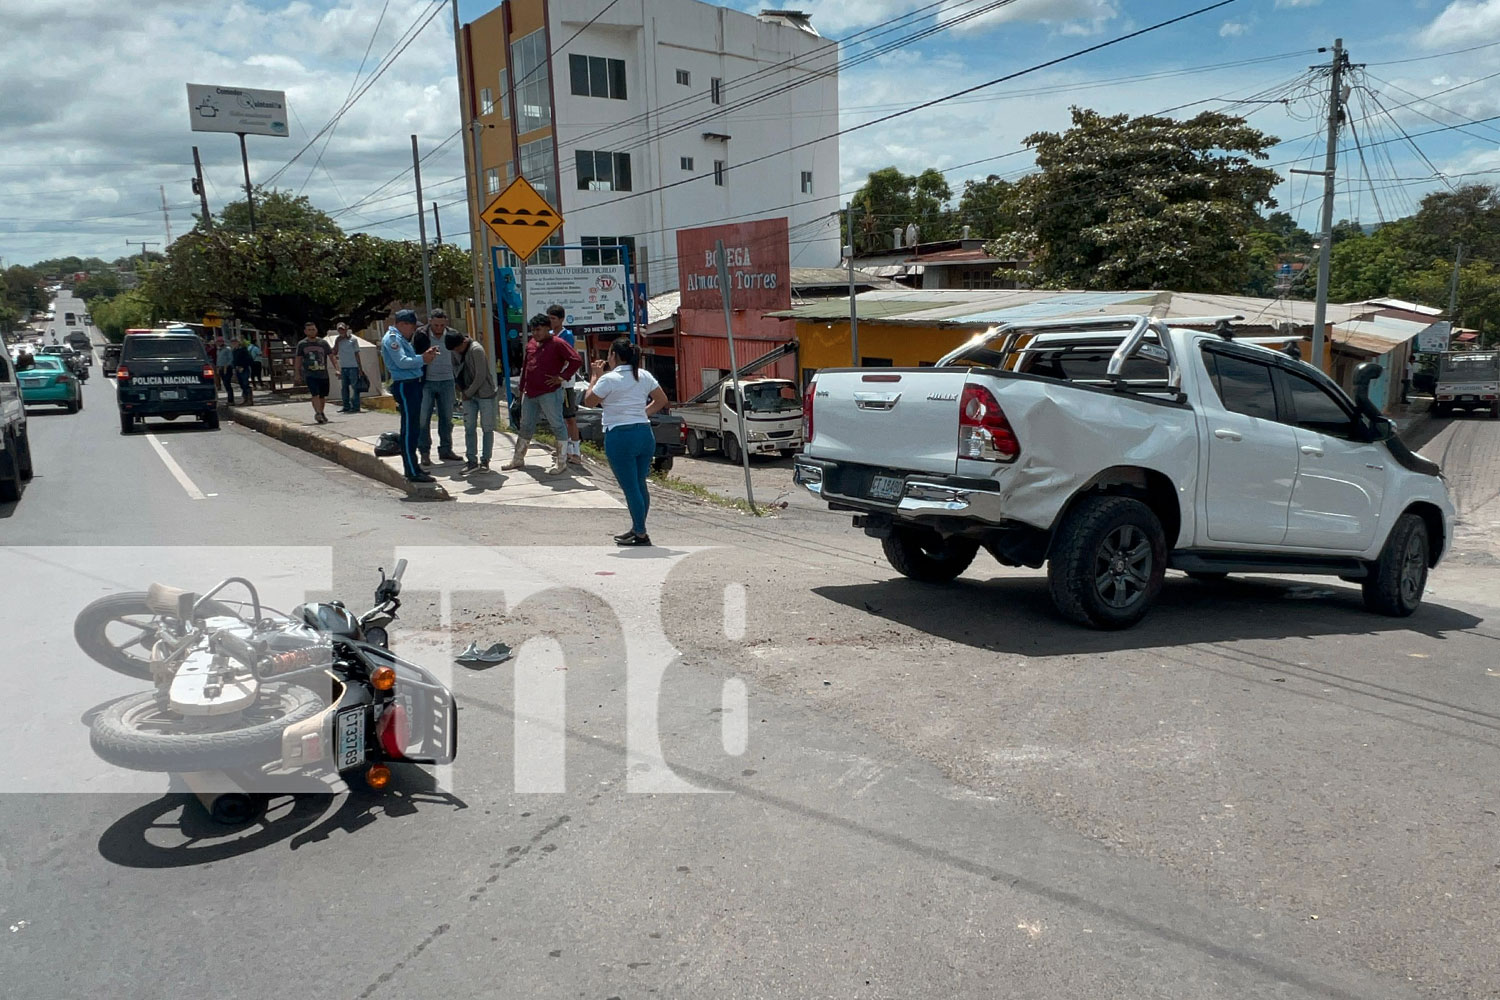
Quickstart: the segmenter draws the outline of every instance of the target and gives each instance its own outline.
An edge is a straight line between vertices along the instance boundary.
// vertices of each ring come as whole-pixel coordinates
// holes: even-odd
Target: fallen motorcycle
[[[382,570],[373,608],[357,618],[340,601],[304,604],[285,615],[263,607],[253,583],[241,577],[228,578],[203,595],[159,585],[142,592],[105,597],[83,609],[75,623],[75,634],[88,655],[112,669],[151,679],[154,689],[110,703],[95,716],[90,728],[91,747],[106,762],[128,769],[194,775],[215,772],[258,775],[335,773],[346,780],[358,771],[370,787],[380,789],[390,782],[390,762],[441,765],[453,761],[457,748],[457,707],[451,691],[432,673],[389,652],[387,631],[399,607],[403,559],[389,579]],[[131,652],[126,655],[109,631],[124,622]],[[246,589],[248,601],[230,601],[223,593],[235,585]]]

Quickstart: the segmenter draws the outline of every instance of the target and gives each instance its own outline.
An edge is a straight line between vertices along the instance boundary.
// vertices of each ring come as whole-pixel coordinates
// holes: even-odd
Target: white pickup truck
[[[1133,316],[1003,327],[976,338],[930,368],[819,370],[805,392],[806,442],[794,470],[796,481],[882,541],[886,557],[900,573],[921,581],[947,582],[966,570],[981,547],[1005,565],[1047,566],[1051,596],[1065,617],[1096,628],[1127,628],[1149,611],[1169,566],[1209,580],[1231,573],[1325,574],[1361,582],[1367,607],[1389,615],[1408,615],[1418,608],[1428,573],[1449,547],[1454,509],[1438,466],[1408,450],[1367,396],[1379,366],[1362,366],[1357,403],[1317,369],[1262,346],[1233,339],[1232,316],[1189,320],[1214,332],[1168,326],[1161,320]]]
[[[739,380],[741,402],[737,402],[732,381],[725,381],[708,402],[673,406],[670,412],[683,418],[686,428],[686,450],[689,455],[696,458],[711,450],[722,450],[729,462],[740,463],[742,446],[749,454],[791,456],[801,447],[803,424],[802,399],[794,383],[784,379],[748,377]],[[740,442],[737,409],[743,404],[747,442]]]

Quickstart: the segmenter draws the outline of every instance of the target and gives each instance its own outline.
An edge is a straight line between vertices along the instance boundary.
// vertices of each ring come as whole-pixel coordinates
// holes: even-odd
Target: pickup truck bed
[[[1148,612],[1169,565],[1209,578],[1232,572],[1323,573],[1360,581],[1372,609],[1409,615],[1419,603],[1427,572],[1446,549],[1454,510],[1436,466],[1406,451],[1366,399],[1357,404],[1314,368],[1253,344],[1235,342],[1223,326],[1214,333],[1172,328],[1140,316],[997,329],[956,351],[933,368],[820,370],[808,388],[809,439],[796,463],[795,479],[881,541],[888,559],[902,575],[930,582],[949,581],[966,570],[981,548],[1006,565],[1047,566],[1052,597],[1066,617],[1096,627],[1128,627]]]

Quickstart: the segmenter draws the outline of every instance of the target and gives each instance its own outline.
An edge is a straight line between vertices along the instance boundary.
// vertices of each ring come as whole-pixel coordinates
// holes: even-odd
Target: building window
[[[559,205],[555,182],[556,165],[554,143],[552,137],[548,137],[520,145],[519,165],[521,176],[525,177],[550,205],[557,209]]]
[[[715,186],[724,186],[724,176],[726,168],[726,162],[722,160],[715,160],[713,173]]]
[[[544,29],[539,29],[512,43],[510,64],[516,67],[515,91],[519,132],[524,133],[549,125],[551,120],[550,74]],[[529,176],[523,157],[522,173],[535,183],[535,179]]]
[[[494,194],[498,193],[500,189],[499,185],[498,168],[489,168],[484,171],[485,183],[485,189],[488,194]]]
[[[627,99],[624,60],[571,54],[569,60],[572,95],[585,96],[623,100]]]
[[[635,265],[634,269],[638,274],[640,270],[636,254],[636,239],[630,236],[606,237],[592,237],[584,236],[580,241],[583,248],[581,252],[581,263],[585,266],[623,265],[627,263],[627,255],[631,263]],[[625,253],[621,253],[620,247],[625,247]]]
[[[690,86],[690,71],[682,69],[676,69],[676,81],[678,85]]]
[[[480,115],[488,115],[494,113],[494,93],[488,88],[483,88],[480,92]]]
[[[559,266],[564,264],[563,237],[558,233],[554,233],[547,239],[542,248],[535,252],[529,260],[531,265],[554,265]]]
[[[507,184],[513,182],[515,178],[515,165],[514,161],[507,161],[505,165],[506,178]]]
[[[685,156],[680,159],[681,169],[685,171],[692,171],[694,168],[694,158],[690,156]]]
[[[722,104],[722,79],[717,77],[711,78],[710,97],[712,103],[716,105]]]
[[[509,118],[510,113],[508,73],[507,69],[502,68],[499,72],[499,85],[498,94],[499,108],[502,118]]]
[[[801,192],[804,194],[813,194],[813,173],[810,171],[801,171]]]
[[[575,153],[578,190],[601,191],[631,191],[632,186],[630,154],[580,150]]]

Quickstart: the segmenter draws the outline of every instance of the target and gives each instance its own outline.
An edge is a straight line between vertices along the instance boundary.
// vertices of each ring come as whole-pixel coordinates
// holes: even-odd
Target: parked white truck
[[[700,457],[709,451],[720,450],[730,462],[740,463],[742,447],[752,455],[791,456],[802,447],[803,401],[795,383],[785,379],[749,377],[740,379],[738,398],[731,381],[722,382],[709,401],[672,406],[671,412],[683,418],[686,428],[686,451],[690,457]],[[747,442],[739,442],[738,407],[743,407]]]
[[[902,575],[928,582],[947,582],[966,570],[981,547],[1005,565],[1047,566],[1052,601],[1069,620],[1099,628],[1127,628],[1147,613],[1170,566],[1211,581],[1232,573],[1326,574],[1361,583],[1366,606],[1383,614],[1409,615],[1420,603],[1428,572],[1449,548],[1454,509],[1438,466],[1407,449],[1367,396],[1379,366],[1361,366],[1357,402],[1315,368],[1254,343],[1233,340],[1232,316],[1185,322],[1215,328],[1208,333],[1139,316],[1007,326],[980,336],[930,368],[819,370],[805,392],[806,442],[794,479],[882,542],[887,558]]]
[[[1446,353],[1441,355],[1434,391],[1433,412],[1440,416],[1449,415],[1454,409],[1487,410],[1491,418],[1500,418],[1500,351],[1464,353]]]

